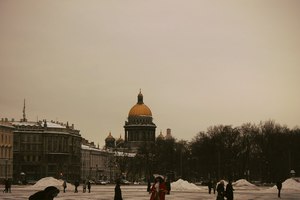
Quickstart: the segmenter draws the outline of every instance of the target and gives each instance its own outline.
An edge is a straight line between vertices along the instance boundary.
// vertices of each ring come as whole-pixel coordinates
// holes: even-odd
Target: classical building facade
[[[128,121],[125,121],[124,130],[125,128],[125,139],[124,143],[125,147],[129,149],[134,152],[142,145],[146,143],[154,143],[155,141],[155,132],[156,126],[153,122],[152,113],[149,107],[143,103],[143,96],[141,92],[138,95],[137,102],[130,110],[128,114]]]
[[[74,129],[74,125],[69,126],[67,122],[67,124],[51,121],[46,121],[30,122],[24,117],[21,121],[15,122],[11,122],[14,128],[13,157],[14,155],[13,174],[14,180],[24,179],[24,177],[28,180],[38,180],[43,177],[52,176],[58,178],[65,178],[68,180],[80,179],[81,147],[81,142],[82,138],[78,130]]]
[[[117,169],[114,152],[107,149],[100,149],[95,147],[95,145],[84,140],[82,144],[81,151],[82,156],[81,167],[81,180],[85,180],[88,179],[98,181],[98,180],[111,181],[111,182],[115,180],[119,172],[119,170]]]
[[[5,179],[12,179],[13,171],[13,128],[14,128],[8,121],[8,119],[2,119],[0,122],[0,181],[2,181]]]

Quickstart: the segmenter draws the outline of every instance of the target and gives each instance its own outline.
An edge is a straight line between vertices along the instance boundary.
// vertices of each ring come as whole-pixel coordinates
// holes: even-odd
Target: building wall
[[[15,128],[14,133],[14,149],[13,153],[14,157],[14,165],[13,176],[15,181],[34,180],[38,180],[44,177],[51,176],[57,178],[64,178],[70,181],[80,178],[80,173],[81,167],[80,163],[81,159],[81,137],[78,130],[76,130],[72,127],[70,127],[60,124],[36,122],[17,122],[13,124]],[[20,174],[25,174],[25,177],[24,177]]]
[[[114,153],[111,151],[102,150],[88,145],[82,145],[81,154],[82,152],[81,175],[81,179],[83,180],[87,179],[94,180],[105,180],[114,181],[117,176],[119,171],[116,166],[115,164],[115,160]]]
[[[13,127],[8,123],[0,122],[0,180],[8,179],[12,179],[13,171]]]

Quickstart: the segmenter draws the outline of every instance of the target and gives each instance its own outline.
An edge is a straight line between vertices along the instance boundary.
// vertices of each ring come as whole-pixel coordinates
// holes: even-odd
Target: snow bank
[[[245,179],[239,179],[241,180],[237,180],[237,181],[232,183],[233,187],[239,189],[257,189],[259,188],[255,185],[249,182]]]
[[[43,178],[38,181],[33,185],[31,186],[34,187],[32,188],[43,189],[49,186],[54,186],[61,190],[62,188],[63,190],[62,184],[63,186],[63,180],[59,180],[52,177],[47,177]],[[72,188],[73,190],[73,186],[69,183],[67,183],[67,189],[70,188],[68,189]]]
[[[296,191],[294,190],[300,191],[300,183],[296,180],[292,178],[290,178],[286,180],[282,183],[282,188],[283,192],[285,190],[291,190]],[[277,187],[275,184],[274,186],[266,190],[271,191],[277,191]]]
[[[289,189],[300,190],[300,183],[297,181],[291,178],[283,182],[283,189],[286,189],[284,188]]]
[[[188,183],[190,182],[180,179],[175,182],[172,182],[171,185],[171,190],[180,191],[195,190],[200,190],[200,188],[194,184],[192,183]]]

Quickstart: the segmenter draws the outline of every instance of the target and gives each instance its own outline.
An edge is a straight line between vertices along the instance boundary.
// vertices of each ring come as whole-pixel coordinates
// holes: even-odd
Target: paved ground
[[[54,200],[113,200],[114,190],[114,185],[99,186],[94,186],[93,184],[91,193],[82,193],[80,189],[79,193],[73,193],[73,188],[68,188],[68,191],[65,193],[60,193]],[[166,196],[166,200],[197,200],[201,199],[210,200],[215,200],[216,198],[215,194],[208,194],[206,188],[202,188],[202,191],[172,191],[171,194]],[[234,200],[264,200],[277,199],[277,195],[276,192],[270,192],[262,189],[260,190],[254,190],[250,191],[240,190],[236,190],[234,194]],[[124,200],[150,200],[150,195],[146,191],[146,186],[121,186],[123,197]],[[0,193],[0,200],[22,200],[26,199],[37,190],[31,186],[13,186],[12,193]],[[300,200],[300,191],[283,191],[281,199],[286,200]]]

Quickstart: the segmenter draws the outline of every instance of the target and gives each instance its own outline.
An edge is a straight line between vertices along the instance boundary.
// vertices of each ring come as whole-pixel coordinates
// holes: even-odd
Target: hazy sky
[[[131,107],[136,104],[140,87],[144,96],[144,102],[152,111],[154,122],[157,126],[156,133],[171,128],[173,136],[179,139],[191,140],[199,131],[205,131],[209,126],[221,124],[239,126],[246,122],[257,123],[271,119],[283,125],[293,128],[300,125],[300,1],[259,0],[255,1],[178,1],[174,0],[166,1],[120,1],[80,0],[60,1],[20,1],[0,0],[0,117],[14,118],[18,120],[22,117],[23,99],[26,98],[26,113],[29,120],[45,119],[73,123],[83,137],[102,146],[109,132],[115,137],[124,136],[124,125]]]

